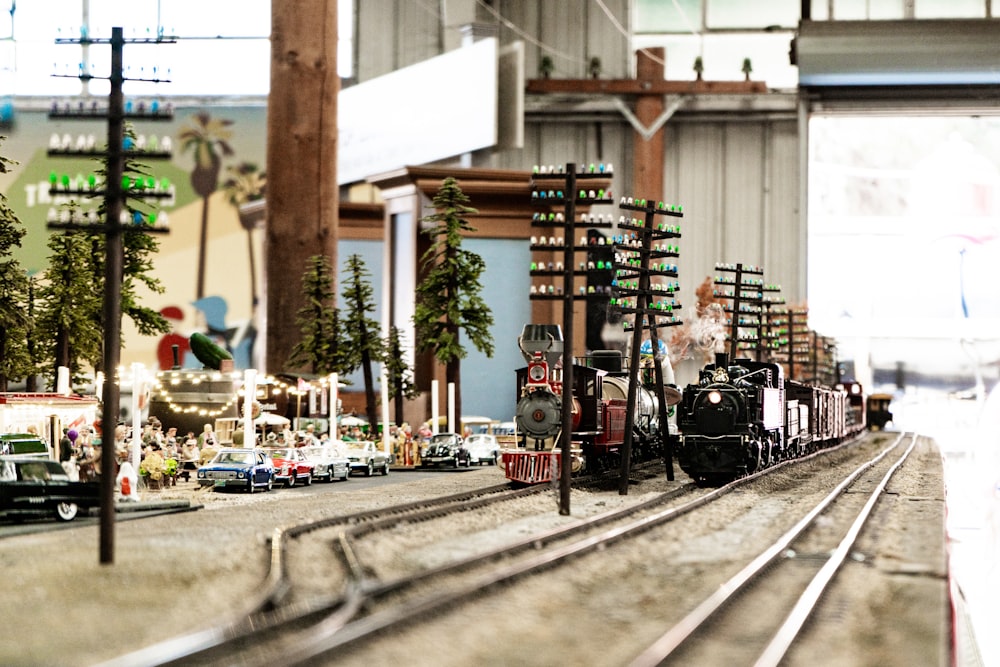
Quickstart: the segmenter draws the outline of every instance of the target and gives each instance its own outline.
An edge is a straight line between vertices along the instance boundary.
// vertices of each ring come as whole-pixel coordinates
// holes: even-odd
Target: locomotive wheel
[[[747,474],[752,474],[761,469],[762,457],[762,448],[760,442],[755,442],[748,453],[747,466]]]

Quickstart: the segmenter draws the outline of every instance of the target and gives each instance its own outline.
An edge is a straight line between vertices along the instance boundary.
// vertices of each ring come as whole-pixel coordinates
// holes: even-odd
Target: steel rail
[[[495,569],[465,586],[447,593],[438,593],[379,612],[348,624],[336,626],[336,632],[311,634],[295,653],[283,656],[286,665],[307,664],[326,653],[353,643],[386,629],[407,622],[418,622],[431,616],[427,612],[456,604],[500,584],[542,571],[568,558],[602,548],[615,541],[627,538],[679,517],[744,485],[791,465],[807,462],[861,440],[862,435],[831,447],[823,448],[803,457],[786,460],[708,492],[684,505],[667,509],[624,526],[553,549],[517,564]],[[546,534],[531,536],[517,543],[425,572],[417,577],[406,577],[380,584],[361,583],[372,601],[378,597],[410,587],[429,577],[449,573],[531,547],[541,549],[545,542],[565,537],[574,533],[593,529],[594,524],[583,523],[554,530]],[[630,507],[611,511],[589,520],[596,522],[607,522],[645,509],[664,500],[659,498]],[[350,539],[343,539],[339,544],[348,550],[343,557],[349,562],[354,556]],[[358,577],[364,577],[358,564]],[[681,488],[693,488],[693,484]]]
[[[776,667],[785,655],[819,601],[821,595],[843,565],[862,528],[866,525],[873,509],[889,482],[914,449],[918,438],[915,433],[909,445],[900,458],[891,466],[875,489],[871,492],[870,497],[843,539],[817,574],[811,581],[786,619],[757,661],[754,667]]]
[[[439,497],[344,515],[340,515],[275,529],[269,542],[269,568],[255,597],[244,611],[208,629],[171,638],[101,663],[97,667],[143,667],[168,665],[188,660],[193,656],[215,650],[224,645],[236,643],[264,629],[273,630],[296,624],[316,615],[338,614],[342,608],[353,609],[353,601],[357,596],[349,591],[343,595],[303,604],[289,604],[285,602],[291,587],[289,580],[286,554],[290,538],[342,524],[359,524],[378,520],[390,516],[400,517],[438,506],[460,506],[476,498],[512,491],[507,483]],[[534,491],[530,488],[515,491],[516,497]]]
[[[630,663],[630,667],[651,667],[662,663],[700,627],[729,601],[734,595],[745,587],[768,566],[783,554],[793,540],[814,524],[816,518],[864,473],[898,447],[907,434],[902,432],[892,443],[876,456],[862,464],[843,480],[799,521],[735,575],[717,588],[715,592],[701,603],[679,622],[644,650]],[[906,459],[918,436],[913,433],[911,445],[902,458]]]

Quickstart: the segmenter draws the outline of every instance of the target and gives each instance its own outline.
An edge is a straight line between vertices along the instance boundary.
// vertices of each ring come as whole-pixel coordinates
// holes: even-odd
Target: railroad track
[[[768,474],[819,456],[823,453],[785,463],[709,491],[689,483],[649,500],[545,531],[416,573],[378,574],[359,553],[358,541],[410,524],[438,519],[470,508],[470,503],[484,504],[540,492],[548,487],[529,487],[512,494],[506,484],[435,500],[432,507],[422,502],[320,521],[276,531],[271,541],[271,571],[250,614],[199,633],[169,640],[111,661],[105,665],[233,664],[262,665],[277,662],[288,665],[322,662],[346,648],[377,637],[390,628],[407,626],[434,618],[433,611],[447,609],[509,582],[548,570],[564,561],[641,534],[680,517]],[[288,546],[296,537],[333,529],[335,535],[328,539],[331,557],[344,571],[342,590],[336,595],[292,595],[293,579],[288,570]]]
[[[662,664],[748,664],[747,651],[752,649],[758,656],[750,663],[760,667],[775,667],[782,661],[820,600],[821,595],[847,561],[858,535],[868,522],[889,481],[910,454],[917,442],[916,434],[901,434],[890,446],[859,466],[787,531],[646,649],[631,663],[631,667],[649,667]],[[822,518],[826,518],[822,531],[812,531]],[[835,504],[840,518],[830,519]],[[886,461],[893,451],[899,455],[894,461]],[[899,452],[900,446],[908,437],[910,443]],[[828,524],[837,520],[836,531]]]
[[[570,559],[603,549],[621,540],[632,538],[677,519],[741,487],[791,466],[814,460],[842,445],[775,466],[712,490],[700,489],[693,483],[685,484],[647,501],[581,520],[574,524],[539,533],[417,575],[376,582],[366,581],[363,570],[356,569],[354,582],[343,602],[343,608],[350,608],[358,617],[348,620],[345,614],[333,615],[297,643],[295,650],[281,656],[287,665],[314,664],[337,655],[338,651],[380,636],[393,628],[409,626],[433,618],[435,613],[479,596],[502,585],[543,572]],[[439,584],[446,575],[459,578],[447,584]],[[345,542],[340,547],[349,554],[350,544]],[[421,584],[436,582],[431,589]],[[270,655],[262,664],[275,657]]]
[[[464,492],[345,515],[340,515],[287,527],[276,528],[270,540],[269,567],[268,574],[246,610],[236,617],[200,632],[173,638],[124,655],[102,664],[107,667],[132,665],[139,666],[182,664],[231,664],[233,652],[247,649],[255,645],[262,630],[274,634],[289,632],[297,625],[325,615],[342,603],[337,595],[318,600],[292,601],[292,580],[289,570],[289,552],[292,541],[307,534],[348,527],[360,533],[389,528],[400,523],[425,521],[489,504],[522,498],[542,492],[544,487],[512,488],[505,483]]]

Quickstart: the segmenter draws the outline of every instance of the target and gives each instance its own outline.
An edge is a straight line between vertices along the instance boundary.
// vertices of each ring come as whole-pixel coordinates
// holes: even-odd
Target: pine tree
[[[26,232],[17,216],[9,206],[7,198],[0,192],[0,391],[7,391],[9,381],[17,381],[33,375],[34,370],[30,353],[29,340],[32,334],[33,323],[30,317],[29,301],[30,283],[27,274],[13,255],[13,250],[21,245],[21,240]],[[15,162],[0,155],[0,173],[6,173]],[[6,138],[0,135],[0,141]]]
[[[421,258],[424,276],[416,289],[416,304],[413,318],[417,352],[432,351],[439,362],[446,365],[446,381],[455,387],[456,415],[461,419],[460,360],[468,355],[458,338],[463,331],[475,347],[488,357],[492,357],[494,346],[490,330],[493,324],[492,313],[480,295],[482,288],[480,279],[485,269],[485,263],[481,256],[461,248],[462,233],[476,231],[462,216],[477,213],[476,209],[467,206],[468,200],[453,177],[447,177],[431,202],[437,212],[421,219],[435,226],[424,231],[432,240],[432,245]]]
[[[155,235],[142,230],[147,221],[155,221],[156,210],[140,195],[129,195],[124,203],[123,210],[130,220],[136,221],[123,233],[123,277],[120,293],[121,315],[130,319],[140,335],[153,337],[171,331],[170,323],[156,310],[142,305],[137,296],[137,290],[140,285],[151,293],[160,294],[165,291],[161,281],[153,275],[153,258],[159,249],[159,242]],[[95,237],[92,242],[95,277],[103,295],[104,281],[105,236],[101,234]],[[127,157],[123,166],[123,176],[134,182],[146,181],[147,186],[153,186],[153,179],[147,166]],[[103,370],[103,351],[95,358],[85,357],[96,370]],[[125,139],[135,142],[136,136],[132,125],[125,125]],[[97,319],[103,332],[107,325],[103,320],[103,307],[98,304]],[[103,199],[97,211],[100,219],[106,219],[106,203]],[[106,166],[97,171],[102,178],[107,176]]]
[[[360,367],[363,374],[366,398],[366,413],[373,432],[378,421],[372,367],[374,363],[384,362],[385,354],[382,339],[377,335],[379,331],[379,323],[367,315],[374,311],[373,290],[370,283],[370,276],[360,256],[355,254],[348,257],[344,273],[346,277],[342,296],[345,308],[344,344],[345,348],[344,356],[347,373],[353,372]]]
[[[394,401],[394,418],[397,425],[401,425],[403,421],[403,401],[415,399],[421,393],[413,381],[413,371],[404,358],[400,330],[391,325],[389,335],[385,342],[386,359],[385,364],[389,398]]]
[[[48,242],[50,252],[48,265],[44,271],[38,295],[41,307],[37,317],[37,325],[41,340],[48,341],[47,349],[41,350],[41,355],[47,362],[50,389],[55,387],[58,366],[66,366],[70,371],[71,379],[74,383],[82,379],[85,360],[93,366],[94,360],[102,358],[103,329],[101,325],[103,278],[95,280],[93,249],[95,238],[88,234],[69,231],[51,235]]]
[[[85,362],[97,371],[109,371],[103,368],[104,316],[103,307],[106,243],[104,230],[76,230],[51,236],[48,245],[51,251],[39,293],[42,311],[38,318],[39,338],[53,344],[47,355],[43,349],[39,354],[51,363],[52,375],[50,385],[54,386],[58,366],[69,367],[73,383],[81,380]],[[156,215],[140,195],[129,195],[121,210],[135,223],[124,230],[122,263],[123,273],[120,298],[122,316],[130,318],[141,335],[157,335],[170,331],[169,323],[157,310],[141,305],[136,291],[140,284],[152,293],[163,293],[162,282],[153,276],[153,258],[159,247],[159,242],[142,228]],[[146,180],[150,186],[153,180],[145,166],[130,158],[125,158],[122,175],[132,181]],[[97,209],[97,219],[106,221],[106,201],[102,200]],[[125,126],[125,140],[135,141],[134,128]],[[106,162],[96,171],[99,177],[106,181],[107,167]],[[72,200],[67,207],[79,209],[79,204]],[[117,225],[121,221],[107,221]]]
[[[333,275],[329,257],[322,255],[314,255],[307,261],[307,268],[302,278],[302,291],[307,304],[298,311],[296,320],[301,332],[301,339],[294,346],[287,362],[288,367],[307,367],[317,375],[343,371],[339,310],[334,306]]]

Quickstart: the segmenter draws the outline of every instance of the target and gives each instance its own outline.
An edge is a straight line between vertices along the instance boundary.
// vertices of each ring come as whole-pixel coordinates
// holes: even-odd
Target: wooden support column
[[[634,132],[633,171],[633,192],[640,193],[647,199],[655,201],[663,200],[665,143],[663,127],[647,139],[639,131]],[[642,89],[653,89],[655,85],[664,81],[665,71],[665,50],[661,47],[639,50],[637,55],[637,81]],[[664,95],[660,94],[644,94],[636,96],[635,113],[637,118],[644,127],[651,127],[665,111]]]
[[[267,168],[267,223],[265,251],[265,277],[266,313],[262,320],[266,354],[264,370],[271,373],[286,370],[286,361],[300,335],[295,319],[304,302],[301,286],[301,277],[311,256],[321,254],[330,257],[335,278],[340,274],[336,253],[338,233],[337,131],[337,97],[340,87],[337,69],[337,20],[338,2],[334,0],[298,0],[297,2],[272,2],[271,69],[268,109]]]

